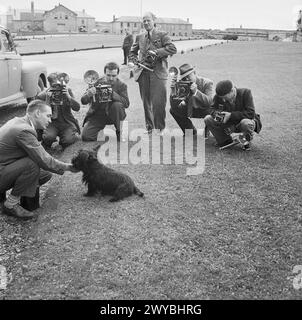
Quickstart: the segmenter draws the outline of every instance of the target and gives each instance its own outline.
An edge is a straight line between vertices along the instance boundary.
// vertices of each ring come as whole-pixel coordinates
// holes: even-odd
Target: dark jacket
[[[230,112],[231,116],[227,124],[232,124],[237,125],[241,120],[245,118],[255,120],[256,124],[255,130],[258,134],[262,128],[262,124],[260,119],[260,115],[255,113],[255,109],[252,94],[250,89],[242,88],[236,88],[237,92],[234,105],[232,105],[228,102],[224,102],[219,96],[215,95],[213,105],[210,112],[212,115],[217,111],[223,111]]]
[[[36,131],[32,126],[27,116],[23,117],[16,117],[10,120],[0,128],[0,180],[3,167],[23,158],[28,157],[34,161],[40,168],[62,175],[69,165],[56,159],[46,152],[39,141],[37,139],[37,135]]]
[[[154,69],[155,75],[160,79],[166,80],[168,77],[168,68],[167,57],[176,53],[177,49],[166,32],[160,31],[153,29],[152,31],[150,44],[147,32],[137,35],[136,39],[132,46],[130,50],[129,59],[131,62],[131,58],[137,58],[141,61],[143,61],[145,57],[148,50],[155,50],[159,58]],[[144,68],[136,66],[134,70],[134,78],[137,82],[140,75]]]
[[[80,109],[80,105],[74,98],[73,92],[69,87],[68,90],[69,94],[71,97],[71,101],[66,100],[65,98],[63,104],[60,108],[59,114],[61,115],[63,119],[53,119],[52,122],[54,123],[57,121],[65,121],[65,122],[75,126],[78,132],[80,133],[80,128],[78,122],[74,117],[71,111],[71,110],[75,111],[79,111]],[[44,101],[49,104],[50,95],[51,93],[49,92],[50,88],[49,88],[38,94],[37,99],[43,100]]]
[[[133,41],[133,36],[134,35],[130,34],[128,35],[124,38],[124,39],[122,47],[124,49],[130,49],[132,45],[134,40]]]
[[[117,79],[112,86],[113,95],[113,99],[112,103],[115,102],[120,102],[124,108],[128,108],[130,104],[128,96],[127,85],[119,79]],[[83,122],[83,126],[92,116],[98,116],[98,115],[102,116],[102,114],[101,110],[104,109],[102,105],[107,103],[100,103],[96,101],[96,102],[93,101],[93,97],[88,95],[86,91],[81,99],[81,103],[84,105],[88,104],[91,106],[90,107],[87,113]],[[101,77],[98,81],[102,83],[106,83],[106,78],[105,76]]]

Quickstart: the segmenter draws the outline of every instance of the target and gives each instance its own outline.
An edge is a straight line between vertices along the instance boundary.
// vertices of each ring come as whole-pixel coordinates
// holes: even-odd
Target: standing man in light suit
[[[132,61],[138,58],[139,61],[143,63],[149,53],[156,55],[156,62],[153,71],[150,71],[140,66],[135,66],[134,73],[134,78],[139,84],[140,94],[143,102],[144,108],[146,128],[148,133],[152,133],[152,129],[159,129],[162,135],[164,133],[166,112],[165,110],[167,99],[167,90],[168,68],[167,57],[176,53],[177,49],[166,32],[161,31],[154,29],[155,17],[153,13],[148,12],[143,15],[143,24],[146,31],[144,33],[137,35],[136,39],[131,48],[129,56],[129,60]]]

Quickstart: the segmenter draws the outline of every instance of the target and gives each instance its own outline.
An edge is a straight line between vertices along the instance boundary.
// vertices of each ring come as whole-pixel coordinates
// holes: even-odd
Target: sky
[[[298,16],[298,12],[302,9],[302,0],[195,0],[186,1],[182,0],[84,0],[34,0],[35,9],[45,10],[49,10],[59,3],[74,11],[81,11],[84,9],[90,15],[94,16],[97,21],[112,21],[113,14],[117,17],[124,16],[138,16],[147,11],[152,11],[157,17],[181,18],[185,20],[189,19],[195,29],[199,28],[210,29],[224,29],[229,27],[258,28],[291,30],[296,28],[296,21]],[[0,13],[9,6],[19,9],[30,8],[31,0],[0,0]]]

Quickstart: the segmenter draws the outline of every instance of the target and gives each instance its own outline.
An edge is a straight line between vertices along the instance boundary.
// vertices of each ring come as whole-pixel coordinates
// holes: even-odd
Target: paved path
[[[50,73],[59,70],[63,70],[75,79],[82,79],[83,75],[87,70],[92,69],[102,71],[106,62],[112,61],[116,61],[121,63],[123,58],[122,51],[120,48],[107,48],[109,49],[89,50],[87,51],[71,52],[52,54],[41,55],[23,56],[23,61],[34,61],[36,60],[44,62],[47,66],[48,73]],[[208,40],[200,39],[198,40],[187,40],[174,42],[179,53],[183,50],[185,51],[194,48],[198,48],[225,42],[224,40]]]

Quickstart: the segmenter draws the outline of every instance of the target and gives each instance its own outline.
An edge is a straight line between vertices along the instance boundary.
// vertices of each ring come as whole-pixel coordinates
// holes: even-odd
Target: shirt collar
[[[29,116],[28,115],[26,116],[29,123],[33,129],[35,129],[34,125]]]

